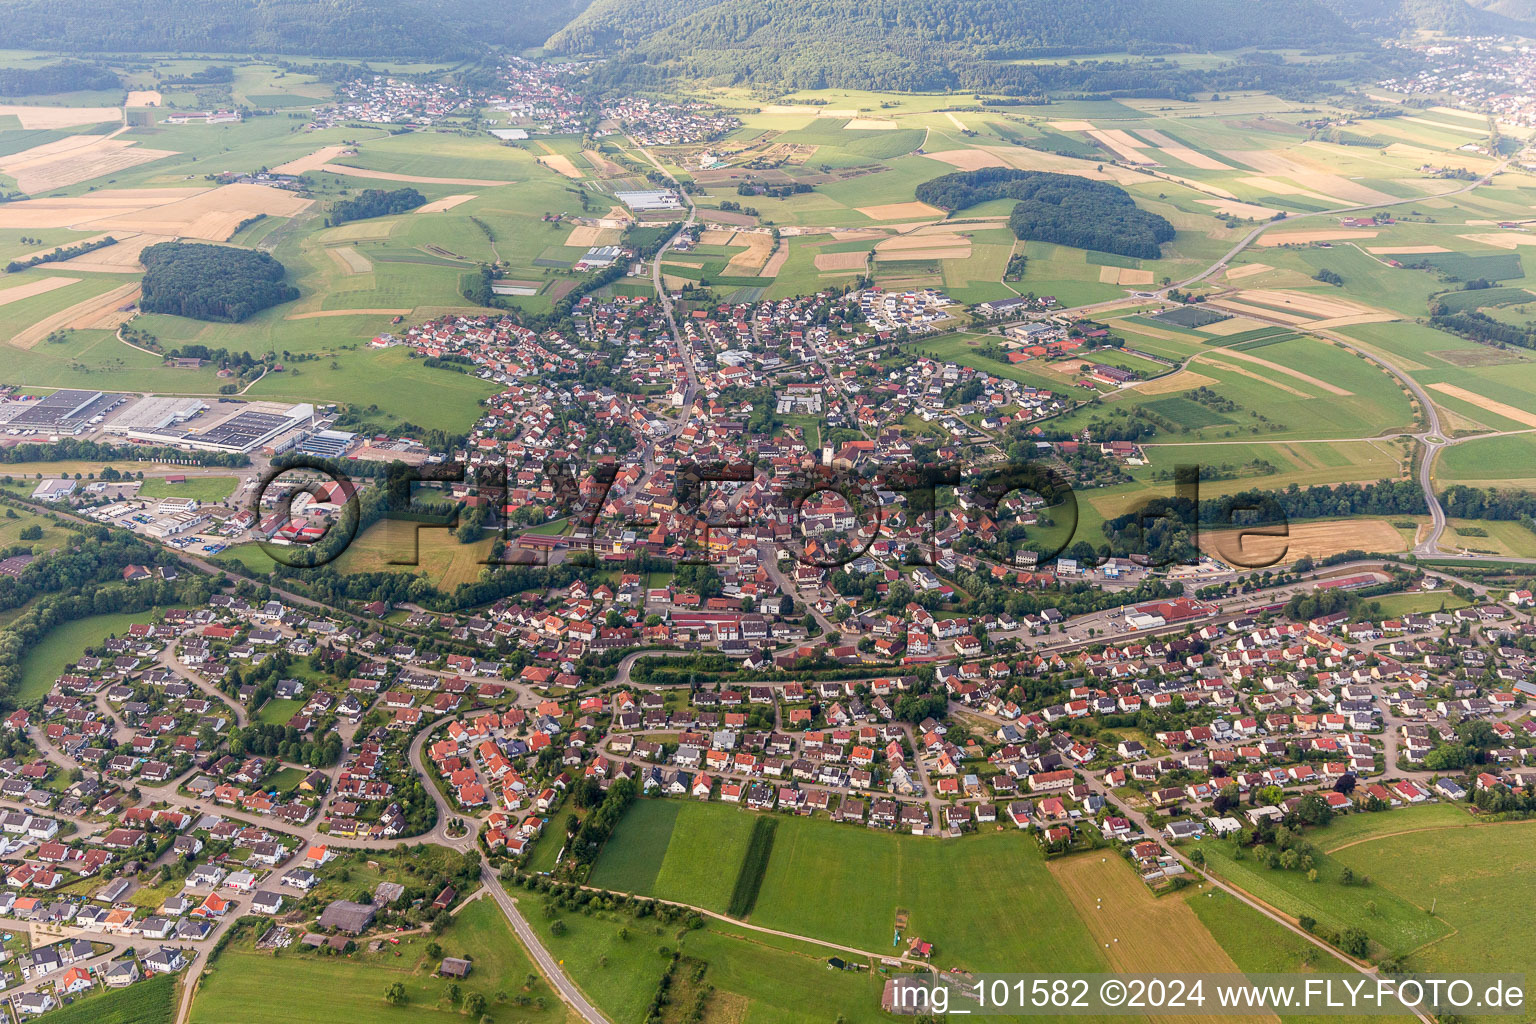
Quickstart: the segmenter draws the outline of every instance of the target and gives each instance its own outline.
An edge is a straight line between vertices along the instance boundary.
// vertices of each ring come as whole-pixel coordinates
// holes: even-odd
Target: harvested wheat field
[[[356,274],[370,272],[373,268],[373,264],[369,258],[354,247],[342,245],[328,248],[327,251],[333,260],[348,274]]]
[[[590,247],[596,245],[602,229],[595,226],[577,225],[563,243],[569,247]]]
[[[19,189],[29,193],[45,192],[101,177],[138,165],[177,155],[175,151],[145,148],[132,142],[104,136],[73,136],[65,139],[35,147],[0,159],[0,170],[16,179]]]
[[[1485,411],[1531,427],[1536,427],[1536,414],[1483,396],[1456,385],[1443,383],[1432,383],[1428,387],[1445,395],[1465,401]]]
[[[1478,243],[1512,250],[1524,245],[1536,245],[1536,234],[1528,234],[1511,231],[1506,232],[1499,232],[1459,235],[1460,238]]]
[[[1350,519],[1344,520],[1287,524],[1284,534],[1272,535],[1255,531],[1277,531],[1278,527],[1253,527],[1248,530],[1201,531],[1198,544],[1201,550],[1225,562],[1247,568],[1260,568],[1296,560],[1306,555],[1316,560],[1353,550],[1389,554],[1406,550],[1407,543],[1399,532],[1386,521],[1378,519]]]
[[[882,262],[910,260],[939,260],[970,259],[972,251],[969,245],[944,248],[929,248],[912,250],[876,252],[876,260]]]
[[[875,249],[881,253],[937,247],[970,246],[970,239],[952,231],[941,231],[936,233],[920,234],[916,233],[889,238],[877,243]]]
[[[1366,251],[1371,254],[1383,255],[1424,254],[1449,252],[1450,250],[1444,247],[1436,245],[1420,245],[1418,246],[1380,246],[1366,247]]]
[[[1147,395],[1159,395],[1191,390],[1197,387],[1206,386],[1219,383],[1214,379],[1189,370],[1184,370],[1135,384],[1134,387],[1137,392]]]
[[[965,124],[951,112],[945,112],[948,119],[955,127],[963,132],[964,131],[968,130]]]
[[[1145,270],[1140,270],[1107,266],[1101,266],[1099,278],[1101,283],[1106,283],[1127,286],[1139,286],[1153,283],[1154,277],[1153,272]]]
[[[1225,298],[1208,299],[1208,304],[1221,310],[1279,322],[1294,326],[1311,321],[1314,317],[1282,312]]]
[[[745,250],[732,256],[724,269],[727,276],[756,276],[766,263],[773,250],[773,240],[770,235],[750,232],[738,232],[730,243],[732,247],[746,245]]]
[[[444,212],[468,201],[478,198],[474,193],[448,196],[428,203],[418,208],[414,212],[418,214]]]
[[[1355,301],[1315,294],[1263,289],[1247,289],[1238,293],[1238,298],[1244,301],[1273,306],[1308,314],[1317,319],[1348,316],[1366,313],[1380,313],[1385,311]]]
[[[1365,324],[1393,322],[1404,318],[1400,315],[1383,311],[1372,313],[1363,313],[1313,321],[1305,325],[1308,330],[1323,330]]]
[[[272,216],[293,216],[308,208],[313,201],[283,190],[255,184],[231,184],[207,190],[167,204],[133,212],[104,217],[89,222],[91,227],[99,229],[122,229],[214,241],[225,241],[234,234],[240,224],[260,214]]]
[[[827,253],[815,255],[814,264],[817,270],[824,271],[862,270],[865,266],[867,253],[861,252],[850,252],[846,253]]]
[[[1218,213],[1240,218],[1248,218],[1258,220],[1268,220],[1281,211],[1277,209],[1239,201],[1217,199],[1196,201],[1201,205],[1208,206]]]
[[[117,298],[113,302],[84,312],[68,326],[74,329],[115,330],[134,317],[134,310],[130,306],[138,302],[141,296],[140,288],[134,285],[128,293]],[[120,289],[109,294],[116,295]]]
[[[850,120],[843,126],[845,130],[890,130],[895,129],[899,126],[895,120],[871,118],[855,118]]]
[[[1379,233],[1374,230],[1348,229],[1322,229],[1307,231],[1265,232],[1256,239],[1256,244],[1263,246],[1277,246],[1289,244],[1299,244],[1304,245],[1316,242],[1327,242],[1373,238]]]
[[[163,104],[162,94],[157,90],[130,90],[127,94],[125,106],[132,107],[158,106]]]
[[[116,244],[92,251],[57,264],[61,268],[72,270],[102,273],[140,273],[144,269],[140,259],[143,250],[153,245],[174,240],[173,236],[145,233],[137,233],[125,235],[118,234]]]
[[[299,175],[311,171],[320,170],[338,156],[354,152],[352,145],[338,144],[321,148],[312,153],[269,169],[276,174]]]
[[[920,202],[908,202],[857,208],[858,212],[872,220],[883,221],[891,221],[926,218],[939,219],[944,216],[944,211]]]
[[[1090,121],[1082,120],[1061,120],[1047,122],[1046,126],[1055,130],[1065,132],[1087,132],[1092,131],[1096,128]]]
[[[1122,130],[1095,130],[1085,133],[1129,163],[1151,165],[1158,164],[1142,148],[1145,144]]]
[[[1214,170],[1231,170],[1232,166],[1190,148],[1154,129],[1136,129],[1136,134],[1154,145],[1159,152],[1197,169]]]
[[[1282,196],[1295,196],[1320,201],[1332,206],[1346,206],[1350,204],[1340,198],[1302,187],[1292,183],[1265,176],[1244,176],[1237,180],[1242,183],[1262,190],[1267,193]]]
[[[414,183],[492,187],[513,184],[507,180],[498,180],[408,175],[367,169],[332,163],[328,163],[317,169],[328,172],[353,177]]]
[[[735,236],[736,231],[728,229],[711,228],[703,231],[700,236],[700,244],[725,246],[729,244],[731,239]]]
[[[30,349],[53,331],[65,328],[84,329],[91,326],[116,312],[118,307],[132,301],[138,294],[140,286],[136,283],[129,283],[105,293],[82,301],[55,313],[15,334],[10,340],[10,344],[22,349]]]
[[[412,308],[361,308],[359,309],[320,310],[292,314],[285,316],[284,320],[301,320],[363,315],[370,315],[403,316],[412,313]]]
[[[859,116],[860,111],[856,109],[818,109],[815,116],[819,118],[855,118]]]
[[[0,204],[0,228],[56,228],[65,227],[88,228],[95,221],[120,215],[131,214],[200,194],[208,190],[198,188],[152,190],[116,190],[109,193],[67,198],[40,198]]]
[[[850,230],[832,231],[831,236],[835,242],[849,241],[873,241],[888,237],[887,233],[880,229],[854,229]]]
[[[1046,862],[1049,870],[1094,939],[1112,971],[1123,973],[1238,973],[1237,966],[1179,894],[1156,898],[1126,861],[1110,850],[1055,858]],[[1225,1020],[1278,1022],[1275,1015],[1262,1013],[1245,1016],[1223,1015]],[[1157,1021],[1202,1020],[1207,1018],[1158,1015]]]
[[[763,277],[777,277],[788,260],[790,253],[791,243],[786,239],[781,239],[780,245],[778,249],[763,267],[758,276]]]
[[[970,171],[993,167],[1007,167],[1012,165],[999,156],[977,149],[965,149],[933,153],[924,153],[924,156],[946,163],[960,170]]]
[[[584,177],[583,173],[577,169],[569,157],[559,154],[550,154],[536,157],[537,162],[566,177],[573,179],[580,179]]]
[[[324,230],[318,237],[325,244],[346,241],[375,240],[388,238],[399,222],[396,218],[389,219],[373,219],[357,221]]]
[[[36,279],[21,285],[0,290],[0,307],[11,303],[73,284],[77,283],[82,279],[73,277],[56,276]]]
[[[599,177],[622,177],[629,173],[625,168],[595,150],[589,149],[583,149],[582,154],[595,169]]]
[[[1226,271],[1227,280],[1239,280],[1246,277],[1256,275],[1274,269],[1270,265],[1259,263],[1230,266]]]
[[[1201,333],[1207,334],[1218,337],[1224,337],[1268,326],[1257,321],[1240,316],[1232,316],[1225,320],[1203,326],[1195,329]]]
[[[59,129],[122,120],[123,111],[116,107],[53,107],[0,104],[0,116],[15,115],[24,129]]]
[[[1246,150],[1230,151],[1222,150],[1222,155],[1254,169],[1262,175],[1272,175],[1287,178],[1303,188],[1343,199],[1353,204],[1370,204],[1393,202],[1395,197],[1321,168],[1272,150]]]

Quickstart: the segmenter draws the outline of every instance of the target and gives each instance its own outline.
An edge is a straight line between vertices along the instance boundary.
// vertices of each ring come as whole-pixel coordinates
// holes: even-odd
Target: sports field
[[[222,502],[230,497],[238,483],[238,478],[229,476],[188,476],[184,482],[174,483],[161,476],[146,476],[139,489],[139,495],[148,498],[189,498],[202,503]]]

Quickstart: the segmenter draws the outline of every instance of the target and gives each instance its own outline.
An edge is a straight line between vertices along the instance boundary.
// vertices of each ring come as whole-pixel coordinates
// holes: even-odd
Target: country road
[[[566,1003],[589,1024],[609,1024],[608,1019],[595,1006],[590,1003],[566,973],[560,963],[543,945],[538,935],[517,908],[516,902],[506,891],[488,863],[482,863],[482,882],[504,914],[520,940],[528,949],[540,970]]]

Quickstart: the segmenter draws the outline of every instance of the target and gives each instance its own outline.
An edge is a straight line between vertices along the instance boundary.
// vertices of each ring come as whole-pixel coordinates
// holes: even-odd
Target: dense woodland
[[[332,204],[326,223],[330,226],[338,225],[351,221],[405,212],[421,206],[426,202],[425,198],[417,189],[406,187],[392,190],[367,189],[355,198],[338,200]]]
[[[141,309],[147,312],[164,313],[211,321],[238,322],[263,309],[298,297],[298,290],[284,281],[285,267],[265,252],[218,245],[175,242],[164,242],[145,248],[140,259],[146,269],[142,282]]]
[[[953,212],[995,199],[1018,199],[1008,224],[1019,239],[1042,241],[1142,258],[1159,258],[1161,244],[1173,239],[1175,231],[1171,223],[1161,216],[1137,208],[1130,194],[1113,185],[1073,175],[1002,168],[947,174],[916,186],[916,196],[919,201]]]
[[[121,82],[114,73],[98,64],[72,60],[65,60],[35,68],[0,68],[0,95],[7,96],[46,95],[81,90],[113,90],[121,87]]]
[[[116,52],[271,53],[358,57],[397,56],[455,58],[481,54],[487,42],[519,49],[538,45],[583,9],[587,0],[378,0],[0,0],[6,47],[82,53]]]

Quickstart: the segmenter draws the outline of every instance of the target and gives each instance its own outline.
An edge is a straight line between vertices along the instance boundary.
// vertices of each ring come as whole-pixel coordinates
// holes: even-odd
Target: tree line
[[[410,186],[393,190],[367,189],[355,198],[337,200],[331,205],[326,222],[326,226],[335,226],[352,221],[406,212],[424,205],[426,200],[422,193]]]
[[[46,253],[40,253],[24,260],[12,260],[5,267],[5,273],[14,273],[46,263],[67,260],[116,243],[115,238],[108,236],[99,239],[81,242],[67,247],[62,246]]]

